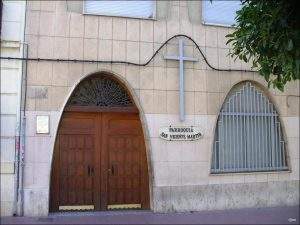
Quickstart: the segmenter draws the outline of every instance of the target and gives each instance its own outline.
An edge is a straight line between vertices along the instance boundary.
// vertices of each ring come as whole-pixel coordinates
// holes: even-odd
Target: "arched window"
[[[288,170],[285,149],[285,145],[277,112],[274,106],[262,92],[255,87],[250,82],[246,82],[233,89],[226,99],[223,105],[219,115],[216,127],[212,158],[211,173],[242,172]]]
[[[104,75],[101,76],[91,76],[82,81],[80,85],[76,87],[74,91],[67,104],[67,106],[85,106],[106,107],[128,107],[135,106],[131,99],[124,87],[116,80]]]

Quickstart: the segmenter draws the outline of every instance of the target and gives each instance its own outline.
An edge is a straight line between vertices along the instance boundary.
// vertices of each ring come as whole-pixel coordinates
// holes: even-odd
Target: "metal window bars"
[[[223,105],[218,118],[213,149],[211,172],[214,173],[241,172],[268,171],[288,170],[285,152],[285,145],[278,116],[274,106],[263,93],[256,89],[250,82],[246,82],[239,90],[232,93]]]

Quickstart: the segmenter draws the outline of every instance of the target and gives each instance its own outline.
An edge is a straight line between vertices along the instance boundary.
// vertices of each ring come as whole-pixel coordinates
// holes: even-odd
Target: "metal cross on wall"
[[[184,56],[184,44],[182,39],[179,39],[179,56],[164,56],[165,59],[174,60],[180,61],[179,62],[179,105],[180,117],[180,121],[184,121],[185,117],[185,107],[184,88],[184,61],[194,61],[192,62],[199,61],[195,58],[193,58]]]

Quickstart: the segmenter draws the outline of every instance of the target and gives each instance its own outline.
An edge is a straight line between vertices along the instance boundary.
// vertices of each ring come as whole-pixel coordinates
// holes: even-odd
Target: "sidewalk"
[[[118,211],[96,212],[81,212],[59,213],[53,213],[46,217],[5,217],[1,218],[1,224],[116,224],[193,224],[299,224],[299,206],[295,206],[291,207],[258,208],[220,211],[207,211],[183,213],[154,213],[150,211]]]

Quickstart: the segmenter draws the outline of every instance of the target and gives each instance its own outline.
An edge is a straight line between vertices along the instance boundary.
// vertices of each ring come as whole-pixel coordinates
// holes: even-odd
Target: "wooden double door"
[[[58,133],[55,146],[51,178],[50,203],[50,211],[71,210],[98,210],[136,208],[149,209],[149,199],[148,170],[144,138],[140,120],[137,113],[94,113],[64,112]]]

